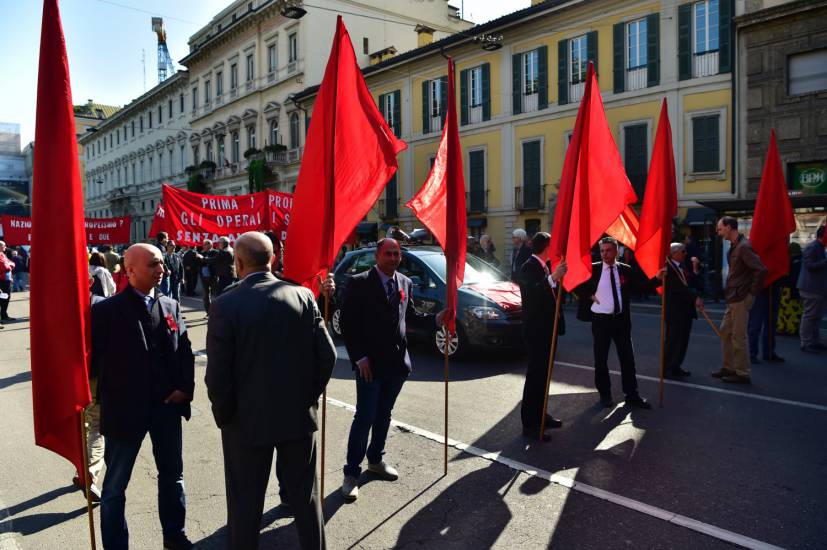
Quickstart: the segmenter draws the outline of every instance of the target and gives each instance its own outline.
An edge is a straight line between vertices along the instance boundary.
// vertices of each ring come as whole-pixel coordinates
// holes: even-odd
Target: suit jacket
[[[182,259],[180,255],[174,252],[172,253],[165,253],[163,256],[165,264],[169,270],[172,281],[179,282],[183,280],[184,276],[184,269]]]
[[[101,408],[101,432],[104,436],[127,439],[142,435],[148,427],[151,411],[176,389],[192,398],[194,390],[194,358],[179,304],[174,300],[158,293],[156,302],[162,325],[153,333],[148,334],[140,321],[149,315],[142,299],[129,285],[124,291],[92,305],[92,350],[90,376],[97,376],[99,382],[97,392]],[[190,403],[175,405],[186,419],[190,418]]]
[[[234,259],[233,252],[227,249],[218,250],[214,255],[205,256],[201,263],[210,267],[213,274],[218,280],[229,284],[235,278]]]
[[[805,247],[802,253],[802,265],[797,284],[798,289],[804,292],[823,295],[827,293],[827,254],[824,246],[817,238]]]
[[[556,297],[560,288],[552,289],[549,283],[543,266],[531,256],[522,266],[519,273],[519,283],[522,301],[523,322],[522,327],[524,336],[529,345],[547,343],[552,335],[556,303]],[[565,335],[565,319],[562,310],[558,328],[558,335]]]
[[[220,429],[236,431],[243,440],[254,446],[267,446],[304,437],[317,430],[317,412],[318,400],[329,380],[336,362],[336,352],[310,290],[278,279],[268,272],[253,274],[229,288],[211,304],[207,336],[208,361],[205,380],[216,424]]]
[[[393,274],[399,291],[389,302],[386,289],[383,285],[375,267],[351,278],[344,292],[341,320],[346,347],[354,369],[357,361],[368,356],[374,377],[379,378],[410,373],[411,367],[406,334],[407,322],[423,322],[428,318],[433,319],[433,315],[417,311],[412,302],[412,282],[408,277],[398,272]]]
[[[519,247],[521,248],[512,251],[511,278],[513,281],[518,282],[519,273],[522,266],[532,255],[532,250],[524,243]]]
[[[657,279],[649,280],[639,272],[634,271],[628,264],[616,262],[621,284],[621,315],[630,322],[630,296],[632,291],[650,290],[658,284]],[[593,316],[591,310],[592,302],[590,297],[596,293],[602,270],[602,261],[592,263],[592,274],[589,279],[574,289],[574,293],[578,296],[578,306],[577,319],[586,322],[590,322]]]
[[[665,295],[665,314],[667,323],[674,321],[680,322],[682,320],[697,318],[697,312],[695,306],[695,300],[698,295],[694,287],[695,276],[690,272],[686,272],[686,283],[681,277],[678,270],[670,260],[667,264],[667,269],[665,277],[666,286]]]

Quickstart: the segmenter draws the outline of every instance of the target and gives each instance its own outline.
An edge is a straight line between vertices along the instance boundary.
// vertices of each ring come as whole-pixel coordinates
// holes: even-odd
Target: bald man
[[[278,279],[271,272],[273,249],[271,240],[262,233],[249,231],[236,240],[234,263],[240,281],[229,288],[211,304],[207,337],[208,362],[205,379],[215,421],[222,434],[227,502],[227,549],[251,549],[259,547],[259,533],[268,479],[275,449],[278,453],[281,490],[292,510],[301,547],[317,549],[325,546],[324,526],[318,489],[316,442],[318,400],[332,373],[336,358],[335,349],[310,290]]]
[[[164,548],[172,550],[187,549],[193,546],[184,533],[186,509],[183,476],[181,416],[189,420],[194,386],[194,358],[178,302],[159,293],[158,287],[165,272],[160,250],[151,244],[135,244],[127,250],[124,257],[129,285],[121,292],[92,306],[92,374],[98,377],[97,399],[101,406],[100,432],[106,439],[105,455],[106,471],[101,500],[101,529],[103,545],[105,549],[126,549],[130,545],[125,514],[125,494],[136,458],[146,434],[150,435],[158,476],[158,501]]]

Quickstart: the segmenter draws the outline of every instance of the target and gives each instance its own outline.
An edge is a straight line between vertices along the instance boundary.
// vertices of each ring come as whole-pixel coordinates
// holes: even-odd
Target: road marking
[[[543,470],[503,456],[498,452],[492,452],[449,438],[448,445],[460,451],[494,462],[502,464],[516,471],[522,472],[530,476],[546,480],[550,482],[612,503],[715,538],[750,549],[761,550],[779,550],[780,547],[755,539],[660,508],[638,501],[556,474]],[[442,435],[392,419],[390,424],[403,430],[440,444],[445,443]],[[355,406],[328,396],[327,403],[341,408],[355,413]]]

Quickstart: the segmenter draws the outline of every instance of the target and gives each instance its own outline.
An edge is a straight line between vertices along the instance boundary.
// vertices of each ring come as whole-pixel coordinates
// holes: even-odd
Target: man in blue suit
[[[810,353],[819,353],[827,349],[826,345],[821,342],[819,335],[819,327],[822,317],[827,309],[827,253],[825,249],[825,226],[820,226],[817,231],[815,239],[805,247],[802,256],[802,266],[797,285],[803,301],[803,310],[800,327],[801,350]]]
[[[189,419],[194,387],[194,359],[179,305],[176,301],[161,294],[157,288],[165,274],[161,251],[152,244],[135,244],[127,250],[124,256],[129,285],[124,291],[92,306],[92,374],[98,377],[97,399],[101,407],[100,432],[106,439],[104,458],[107,467],[101,500],[101,529],[104,549],[126,549],[129,545],[127,524],[124,513],[126,489],[143,440],[148,432],[151,438],[158,475],[158,501],[164,548],[174,550],[192,548],[184,527],[186,508],[183,479],[182,434],[181,417]]]
[[[353,501],[358,497],[358,479],[361,472],[361,463],[367,455],[369,471],[387,481],[398,480],[398,471],[382,460],[393,407],[404,383],[411,371],[411,365],[406,335],[406,317],[409,322],[433,316],[416,310],[413,304],[411,279],[396,271],[401,261],[401,248],[395,239],[386,238],[379,241],[375,253],[376,267],[351,278],[345,296],[342,308],[342,323],[346,347],[356,374],[357,394],[356,411],[349,435],[347,456],[341,493],[346,500]],[[436,322],[441,325],[445,310],[436,315]]]

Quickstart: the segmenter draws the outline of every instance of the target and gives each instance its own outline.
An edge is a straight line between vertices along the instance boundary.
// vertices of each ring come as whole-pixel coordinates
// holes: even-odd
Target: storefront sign
[[[827,194],[827,162],[809,162],[790,164],[790,170],[789,187],[791,196],[797,196],[821,194]]]

